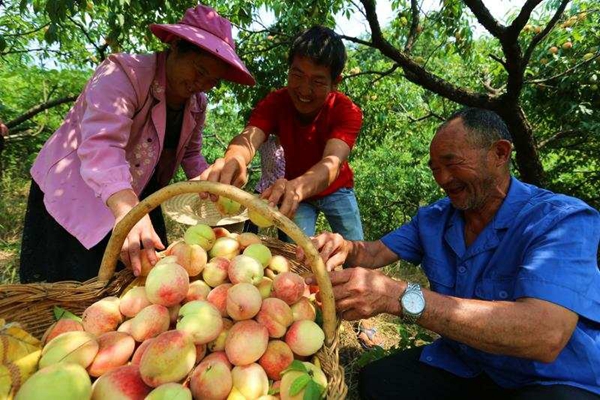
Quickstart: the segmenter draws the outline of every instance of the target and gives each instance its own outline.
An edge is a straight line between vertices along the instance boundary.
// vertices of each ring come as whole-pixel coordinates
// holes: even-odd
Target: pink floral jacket
[[[165,139],[166,117],[166,75],[165,70],[166,52],[148,55],[115,54],[108,57],[97,69],[58,130],[50,137],[40,152],[31,170],[32,176],[44,193],[44,203],[49,213],[87,248],[93,247],[112,229],[115,220],[105,202],[113,194],[124,189],[133,189],[138,196],[150,179],[158,163]],[[206,96],[201,92],[190,98],[186,104],[180,140],[177,148],[175,168],[181,164],[188,178],[196,177],[208,166],[201,153],[203,128],[206,110]]]

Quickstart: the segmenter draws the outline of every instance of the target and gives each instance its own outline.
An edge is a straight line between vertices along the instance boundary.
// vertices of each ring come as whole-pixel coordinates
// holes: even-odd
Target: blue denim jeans
[[[342,188],[331,194],[316,200],[301,202],[296,212],[294,219],[295,223],[302,229],[307,236],[314,236],[316,227],[317,216],[322,211],[330,225],[333,232],[338,233],[348,240],[364,240],[360,214],[355,194],[353,189],[346,188]]]

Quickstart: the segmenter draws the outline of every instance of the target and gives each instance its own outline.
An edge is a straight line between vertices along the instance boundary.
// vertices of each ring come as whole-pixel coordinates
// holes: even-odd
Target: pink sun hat
[[[201,48],[230,65],[223,79],[234,82],[247,85],[255,85],[255,80],[235,51],[235,44],[232,37],[232,31],[230,21],[222,17],[212,8],[203,5],[199,5],[194,8],[189,8],[180,22],[176,24],[151,24],[148,29],[163,42],[167,44],[177,38],[181,38]]]

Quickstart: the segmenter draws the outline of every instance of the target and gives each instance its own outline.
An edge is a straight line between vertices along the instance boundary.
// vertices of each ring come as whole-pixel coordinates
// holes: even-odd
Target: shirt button
[[[507,292],[502,290],[501,292],[500,290],[498,294],[500,298],[505,299],[508,297],[508,293]]]
[[[140,164],[138,163],[134,165],[136,166],[134,167],[139,168],[140,166]]]
[[[462,266],[461,265],[458,269],[458,271],[460,274],[464,274],[466,271],[466,267]]]
[[[147,138],[147,142],[152,142],[152,139],[151,138]]]
[[[467,346],[463,344],[459,344],[459,348],[463,351],[466,351],[467,347]]]
[[[430,356],[427,356],[426,359],[426,360],[430,362],[434,359]]]

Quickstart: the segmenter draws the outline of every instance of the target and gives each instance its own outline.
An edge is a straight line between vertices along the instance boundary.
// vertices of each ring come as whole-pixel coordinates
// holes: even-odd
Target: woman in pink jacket
[[[208,166],[201,153],[203,128],[207,103],[205,94],[223,79],[242,84],[252,85],[256,82],[235,52],[230,22],[205,5],[188,10],[178,24],[151,25],[150,29],[159,39],[170,45],[167,51],[149,55],[114,54],[108,57],[98,68],[60,127],[44,145],[31,170],[32,180],[22,242],[20,276],[21,282],[73,280],[83,281],[96,276],[112,229],[138,201],[167,184],[181,164],[189,180],[197,177]],[[121,260],[137,274],[140,269],[140,255],[143,250],[152,264],[158,260],[154,249],[163,249],[166,242],[166,229],[159,207],[135,225],[123,245]]]

